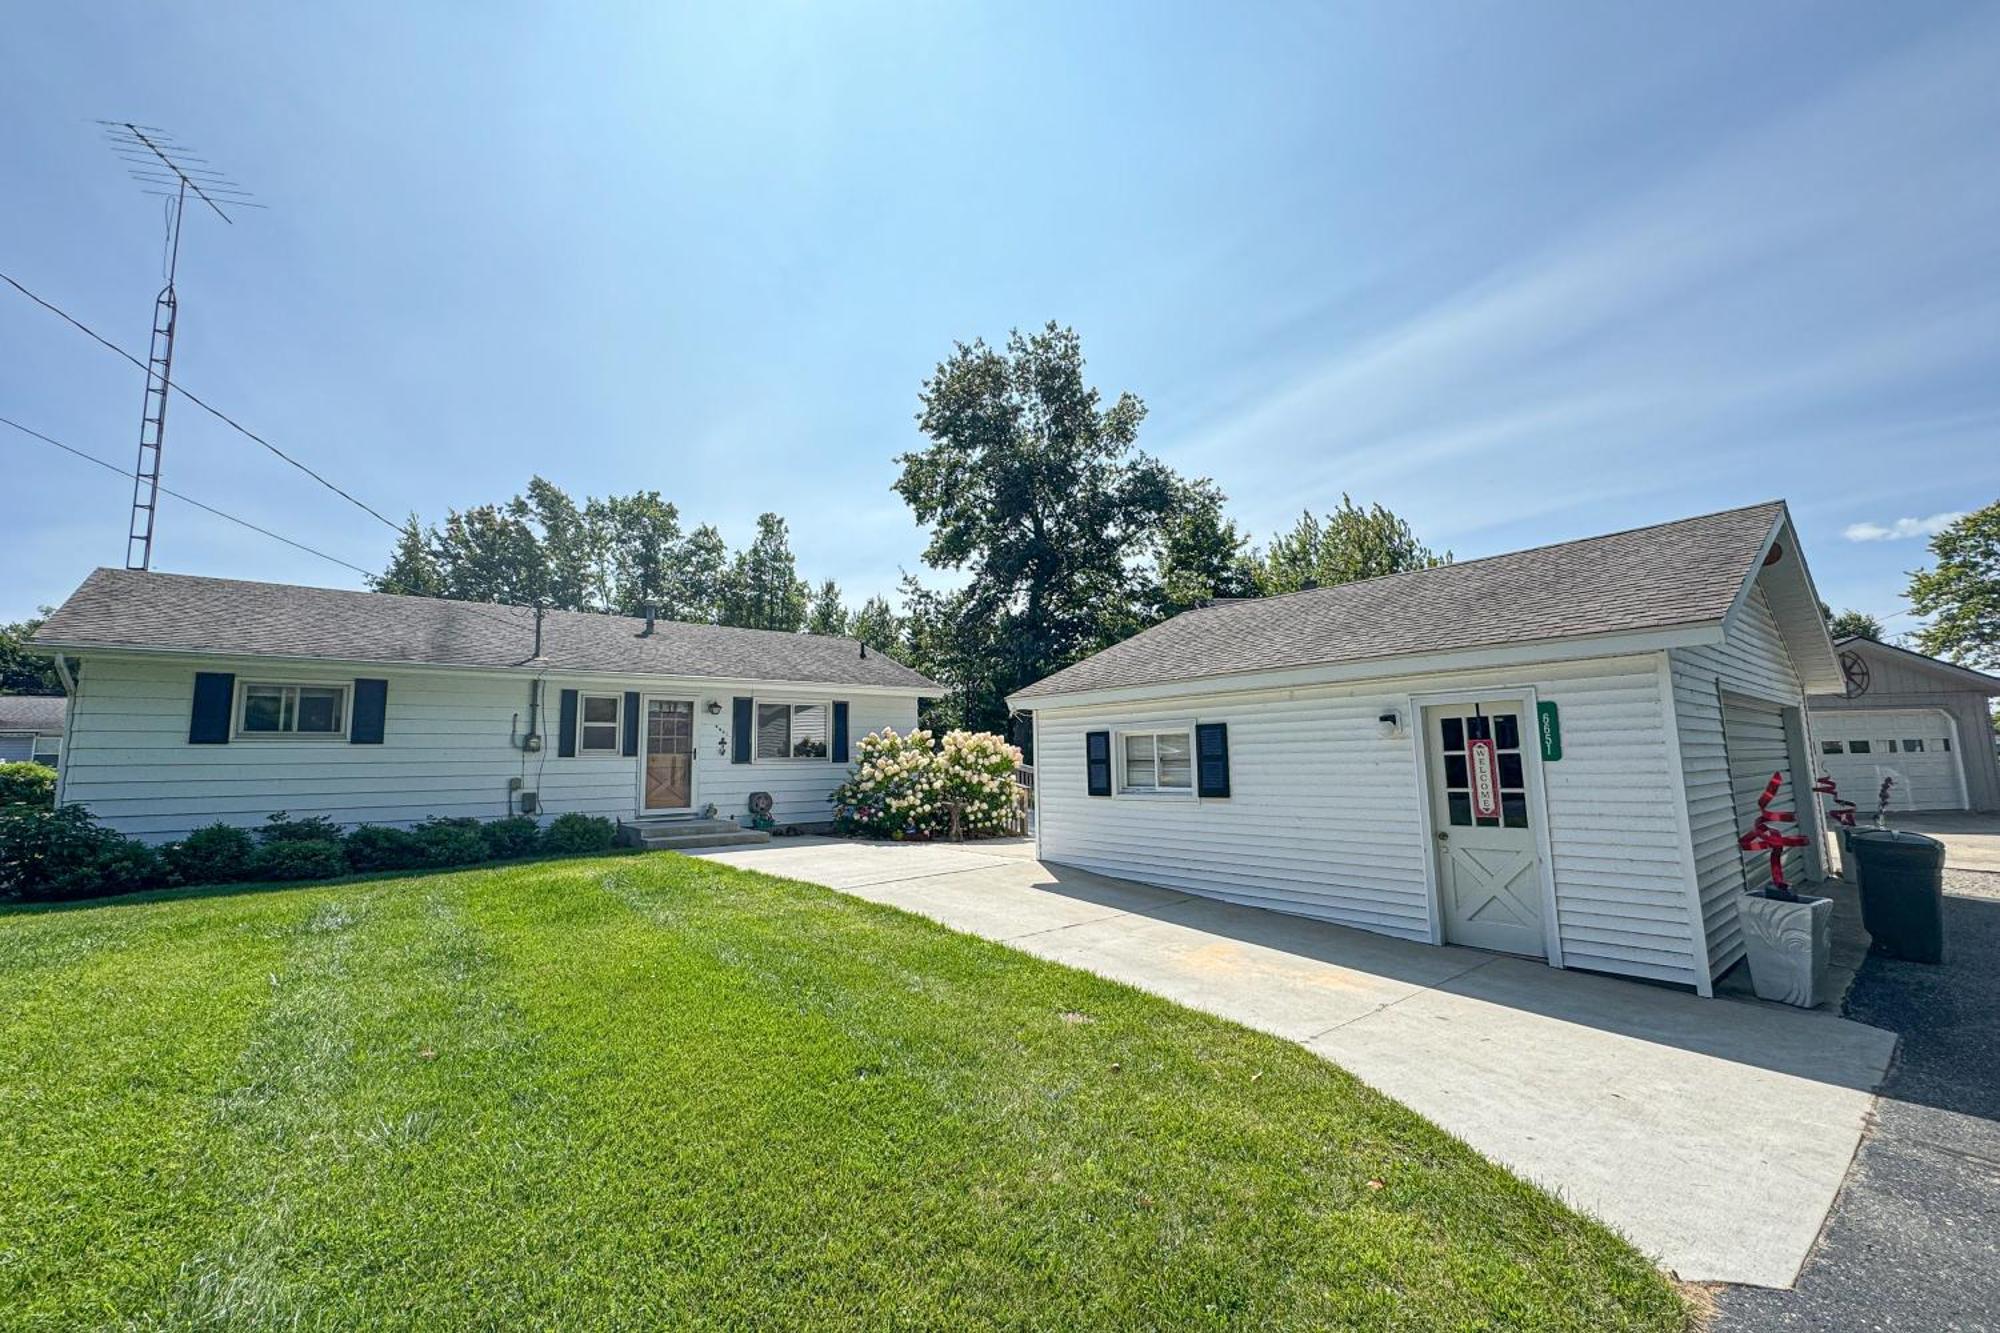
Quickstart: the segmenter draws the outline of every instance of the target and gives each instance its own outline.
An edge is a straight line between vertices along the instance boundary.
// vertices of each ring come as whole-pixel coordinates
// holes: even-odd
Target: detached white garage
[[[1785,866],[1799,882],[1823,874],[1820,804],[1792,790],[1811,787],[1806,694],[1839,688],[1840,673],[1785,506],[1775,503],[1419,571],[1188,611],[1013,694],[1009,703],[1033,714],[1041,859],[1418,941],[1503,951],[1577,968],[1687,985],[1702,994],[1744,955],[1737,903],[1770,869],[1737,845],[1773,772],[1787,776],[1781,800],[1811,840]]]
[[[1843,796],[1856,802],[1865,811],[1873,811],[1883,779],[1891,778],[1890,810],[1927,811],[1962,811],[1969,807],[1962,748],[1955,742],[1955,727],[1949,714],[1940,709],[1919,710],[1840,710],[1822,715],[1818,728],[1823,770],[1835,779]]]
[[[1855,801],[1864,817],[1873,813],[1882,780],[1894,777],[1889,808],[1895,811],[2000,811],[2000,764],[1996,759],[1989,713],[1990,699],[2000,695],[2000,678],[1858,636],[1840,639],[1836,647],[1847,690],[1841,695],[1813,694],[1809,706],[1818,764],[1837,783],[1844,798]]]

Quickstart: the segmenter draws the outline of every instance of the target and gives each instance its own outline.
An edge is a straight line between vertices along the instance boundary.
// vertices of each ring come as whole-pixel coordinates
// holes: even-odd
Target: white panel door
[[[1539,850],[1527,790],[1522,742],[1535,734],[1518,701],[1505,699],[1423,709],[1445,941],[1546,959]]]
[[[1735,832],[1739,836],[1748,832],[1758,815],[1758,801],[1774,773],[1783,773],[1784,781],[1769,808],[1800,813],[1783,710],[1767,704],[1755,704],[1725,696],[1724,703],[1725,740],[1736,816]],[[1748,887],[1755,890],[1770,883],[1769,852],[1742,855]],[[1783,853],[1787,880],[1797,885],[1807,874],[1803,848],[1790,848]],[[1781,833],[1801,833],[1802,822],[1780,829]]]
[[[1822,752],[1818,758],[1823,771],[1834,779],[1843,798],[1854,801],[1864,823],[1876,809],[1883,779],[1892,778],[1889,807],[1893,811],[1947,811],[1967,808],[1966,786],[1960,756],[1952,746],[1951,727],[1944,713],[1934,710],[1830,710],[1814,714],[1814,730]]]

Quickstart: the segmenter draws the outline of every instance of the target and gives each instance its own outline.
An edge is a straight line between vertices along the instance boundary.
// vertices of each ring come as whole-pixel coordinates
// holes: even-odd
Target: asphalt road
[[[1875,1125],[1867,1134],[1818,1244],[1793,1291],[1728,1287],[1717,1292],[1717,1330],[2000,1330],[2000,874],[1956,869],[1946,874],[1947,963],[1932,966],[1868,957],[1846,1002],[1845,1016],[1900,1033],[1903,1045],[1881,1093]]]

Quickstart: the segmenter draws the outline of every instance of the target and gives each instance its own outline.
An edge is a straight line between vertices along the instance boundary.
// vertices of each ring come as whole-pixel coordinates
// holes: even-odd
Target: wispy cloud
[[[1892,541],[1934,535],[1965,515],[1961,512],[1944,512],[1924,517],[1900,517],[1886,525],[1873,522],[1861,522],[1852,524],[1843,529],[1843,535],[1848,541],[1862,542]]]
[[[2000,222],[2000,192],[1963,175],[1967,143],[2000,124],[1981,45],[1995,30],[1986,24],[1908,49],[1788,110],[1677,175],[1615,201],[1542,248],[1510,257],[1430,307],[1349,340],[1185,439],[1176,460],[1198,468],[1240,458],[1283,458],[1284,465],[1240,490],[1251,507],[1289,508],[1351,483],[1391,498],[1409,494],[1428,531],[1463,524],[1462,497],[1477,495],[1476,511],[1503,508],[1558,477],[1659,465],[1657,476],[1732,475],[1765,455],[1761,443],[1780,433],[1831,434],[1853,417],[1852,404],[1877,405],[1983,362],[2000,328],[2000,288],[1978,277],[1986,227]],[[1880,255],[1879,271],[1855,266],[1857,254]],[[1885,529],[1874,540],[1932,531]]]

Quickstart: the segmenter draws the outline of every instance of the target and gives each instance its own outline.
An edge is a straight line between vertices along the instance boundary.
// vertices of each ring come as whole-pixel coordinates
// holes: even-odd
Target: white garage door
[[[1936,710],[1832,710],[1814,715],[1814,730],[1821,752],[1818,762],[1839,787],[1841,797],[1856,802],[1864,822],[1876,811],[1880,786],[1885,777],[1892,777],[1890,810],[1963,810],[1968,806],[1961,760],[1952,743],[1952,729],[1945,714]]]
[[[1747,833],[1758,814],[1758,800],[1774,773],[1784,773],[1785,780],[1770,808],[1800,812],[1792,779],[1792,766],[1783,711],[1770,705],[1724,697],[1725,740],[1737,818],[1736,833]],[[1748,887],[1755,889],[1770,883],[1769,853],[1744,854],[1744,868]],[[1802,848],[1791,848],[1784,852],[1785,877],[1796,885],[1808,875]],[[1800,831],[1796,825],[1782,830],[1792,834]]]

